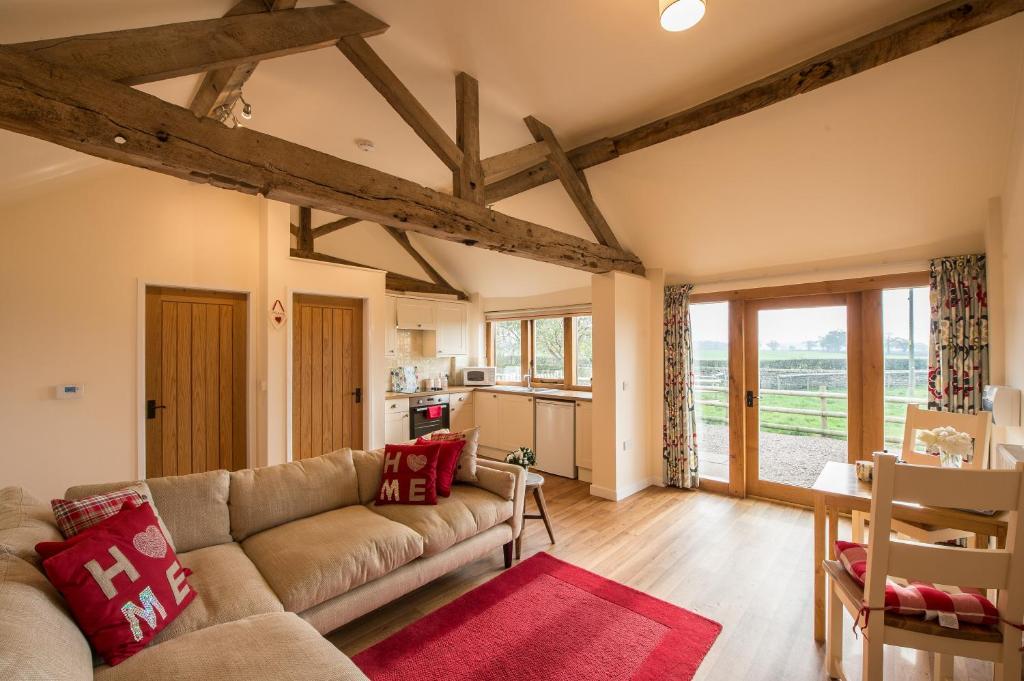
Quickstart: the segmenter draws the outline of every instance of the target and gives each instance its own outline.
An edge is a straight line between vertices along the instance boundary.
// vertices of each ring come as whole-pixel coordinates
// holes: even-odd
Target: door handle
[[[351,394],[355,397],[355,403],[361,403],[362,393],[362,389],[357,387]]]
[[[146,419],[151,420],[156,418],[156,411],[159,409],[166,409],[166,405],[157,405],[155,400],[147,400],[146,405]]]
[[[759,398],[751,391],[746,391],[746,406],[751,409],[754,405],[754,401]]]

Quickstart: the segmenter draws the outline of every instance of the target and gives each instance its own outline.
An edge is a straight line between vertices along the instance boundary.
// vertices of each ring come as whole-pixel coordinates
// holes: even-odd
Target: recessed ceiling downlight
[[[706,11],[706,0],[659,0],[660,8],[660,24],[666,31],[676,32],[686,30],[694,26],[701,21]]]

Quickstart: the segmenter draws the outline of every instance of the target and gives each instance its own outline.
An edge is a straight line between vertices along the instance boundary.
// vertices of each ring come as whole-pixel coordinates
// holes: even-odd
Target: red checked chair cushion
[[[435,505],[437,501],[437,469],[441,445],[437,443],[426,445],[387,445],[384,452],[382,479],[375,503],[376,505],[399,504],[424,505]]]
[[[136,505],[140,505],[146,500],[135,490],[125,489],[109,493],[96,495],[77,500],[53,499],[51,505],[58,527],[65,538],[69,538],[98,523],[117,514],[127,500],[133,500]]]
[[[118,664],[141,650],[188,606],[196,595],[187,580],[188,571],[183,569],[168,541],[159,528],[155,513],[148,503],[137,506],[130,499],[117,514],[82,532],[65,542],[41,544],[36,548],[45,558],[43,568],[50,580],[65,599],[77,623],[96,651],[111,665]]]
[[[437,494],[442,497],[449,497],[461,454],[467,443],[464,439],[454,440],[446,440],[435,442],[421,438],[417,438],[416,445],[436,445],[440,446],[437,467]]]
[[[956,614],[957,621],[994,627],[1000,620],[997,608],[980,590],[889,578],[886,585],[885,604],[886,612],[926,619],[934,619],[939,612]],[[867,549],[865,545],[849,542],[835,541],[837,558],[849,575],[863,588],[867,566]]]

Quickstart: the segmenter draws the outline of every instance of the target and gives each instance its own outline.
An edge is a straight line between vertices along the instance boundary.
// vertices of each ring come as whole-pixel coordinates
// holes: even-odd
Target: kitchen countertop
[[[468,392],[477,391],[518,394],[531,396],[540,399],[544,399],[592,401],[592,393],[588,391],[557,390],[537,389],[532,390],[519,386],[451,386],[447,390],[433,391],[421,391],[414,393],[405,393],[387,392],[385,396],[387,400],[412,398],[426,396]]]
[[[418,397],[459,393],[470,392],[474,390],[474,387],[464,386],[451,386],[447,389],[443,390],[436,390],[420,391],[412,393],[386,392],[385,397],[387,400],[396,399],[405,399]]]
[[[554,390],[552,389],[530,389],[519,386],[481,386],[476,388],[476,391],[507,393],[526,395],[542,399],[550,399],[592,401],[592,393],[588,391]]]

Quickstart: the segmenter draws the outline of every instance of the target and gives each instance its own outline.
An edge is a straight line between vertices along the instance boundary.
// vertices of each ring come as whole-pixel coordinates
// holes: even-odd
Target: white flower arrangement
[[[520,466],[527,470],[536,463],[536,456],[532,449],[525,447],[521,447],[508,454],[504,462]]]
[[[925,448],[926,452],[939,455],[943,460],[943,465],[951,464],[958,466],[972,458],[974,446],[973,438],[969,434],[958,431],[951,427],[940,427],[930,430],[923,430],[918,432],[918,440]]]

